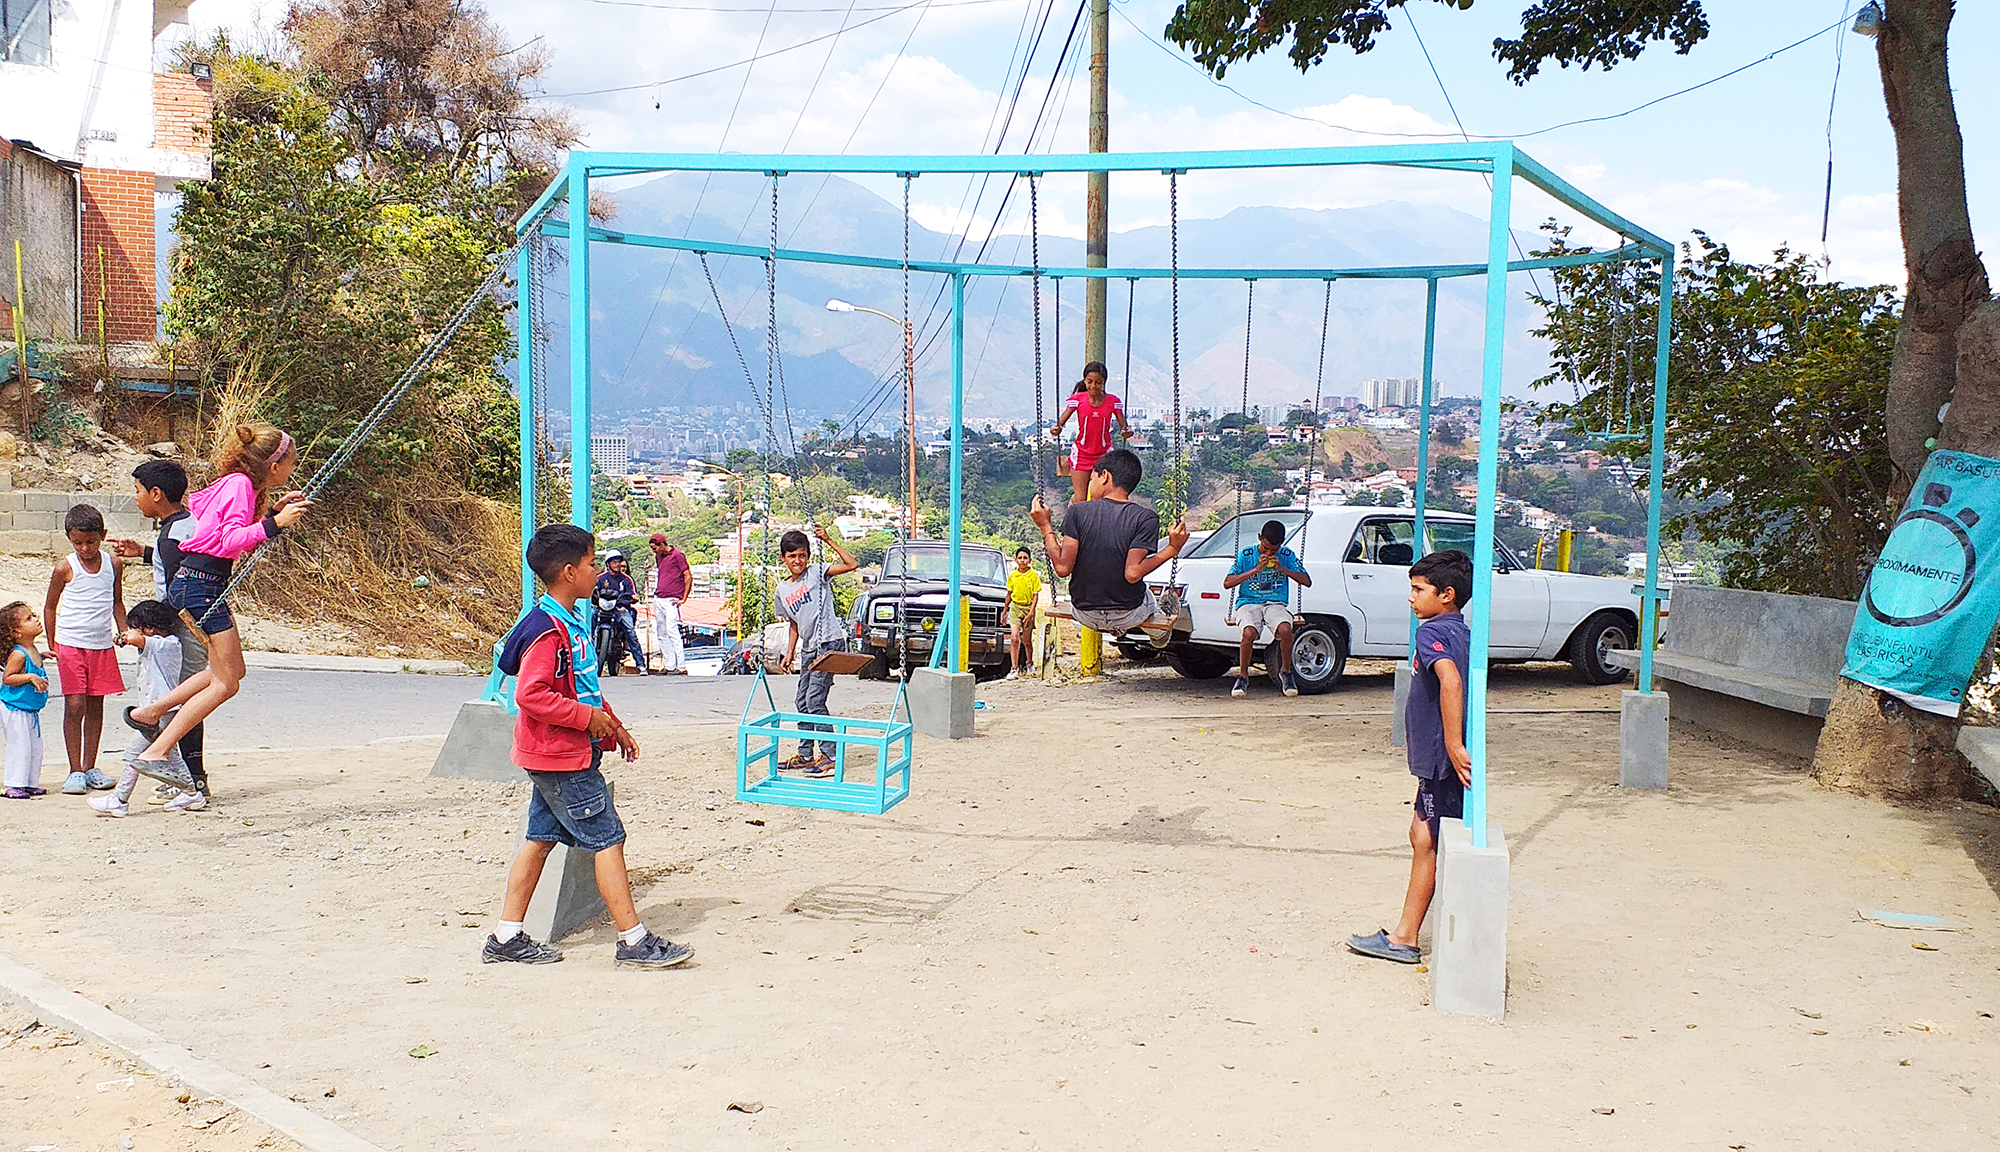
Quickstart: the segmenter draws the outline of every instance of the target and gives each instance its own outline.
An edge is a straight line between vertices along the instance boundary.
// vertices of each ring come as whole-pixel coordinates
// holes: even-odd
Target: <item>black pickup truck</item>
[[[946,541],[917,541],[892,544],[885,555],[880,578],[855,599],[847,622],[852,650],[873,655],[876,662],[861,675],[884,679],[903,664],[906,650],[914,667],[928,664],[933,643],[942,625],[948,597],[950,552]],[[1007,640],[1006,601],[1007,558],[993,546],[961,544],[961,585],[970,607],[970,638],[967,667],[982,681],[1005,677],[1011,666]]]

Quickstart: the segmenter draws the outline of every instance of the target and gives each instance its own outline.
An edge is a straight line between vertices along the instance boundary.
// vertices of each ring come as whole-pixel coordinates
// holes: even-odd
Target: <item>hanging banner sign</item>
[[[1936,451],[1926,461],[1903,513],[1891,530],[1864,589],[1847,646],[1843,676],[1895,695],[1914,707],[1942,715],[1957,716],[1965,689],[2000,614],[2000,461],[1956,451]]]

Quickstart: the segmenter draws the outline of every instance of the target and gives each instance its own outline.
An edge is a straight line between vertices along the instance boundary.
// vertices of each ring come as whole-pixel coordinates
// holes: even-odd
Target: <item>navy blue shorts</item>
[[[610,790],[598,767],[603,753],[594,749],[590,769],[563,772],[529,771],[533,787],[529,803],[526,839],[535,842],[560,843],[592,853],[623,843],[627,834],[613,806]]]
[[[1448,768],[1445,776],[1439,779],[1419,778],[1419,786],[1414,804],[1417,814],[1426,821],[1434,844],[1440,834],[1441,820],[1445,818],[1463,819],[1464,786],[1454,768]]]
[[[168,588],[168,603],[175,608],[187,610],[204,634],[213,634],[233,629],[235,625],[230,609],[221,594],[228,581],[227,577],[183,565],[177,572]]]

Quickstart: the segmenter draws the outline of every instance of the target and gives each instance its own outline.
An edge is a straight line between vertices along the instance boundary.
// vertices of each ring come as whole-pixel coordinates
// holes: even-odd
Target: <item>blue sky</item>
[[[1026,17],[1040,12],[1039,0],[942,0],[896,12],[901,0],[780,0],[775,11],[752,0],[562,0],[493,0],[487,7],[517,42],[542,35],[555,52],[544,90],[580,111],[594,149],[943,153],[978,150],[987,141]],[[1470,12],[1416,0],[1368,55],[1337,50],[1305,76],[1278,55],[1231,68],[1228,92],[1155,43],[1174,6],[1163,0],[1126,0],[1113,6],[1113,150],[1341,144],[1456,132],[1453,116],[1416,38],[1420,32],[1466,131],[1519,137],[1564,121],[1615,113],[1751,62],[1850,15],[1859,0],[1710,0],[1711,37],[1684,58],[1660,48],[1609,73],[1549,69],[1524,87],[1513,86],[1490,54],[1493,37],[1514,33],[1524,0],[1478,0]],[[1522,147],[1641,225],[1677,239],[1700,227],[1753,259],[1782,243],[1817,255],[1827,156],[1827,118],[1838,49],[1845,53],[1833,118],[1834,204],[1826,253],[1841,279],[1901,282],[1893,153],[1871,41],[1840,28],[1726,80],[1622,118],[1528,136]],[[1332,208],[1397,199],[1439,201],[1482,212],[1485,191],[1476,178],[1375,172],[1191,177],[1183,187],[1184,212],[1215,217],[1242,203]],[[1952,61],[1976,233],[1989,239],[2000,226],[1999,78],[1976,63],[2000,47],[2000,4],[1965,4],[1954,23]],[[933,228],[989,224],[992,204],[970,211],[961,185],[930,177],[917,183],[917,216]],[[1056,101],[1034,150],[1083,151],[1085,83],[1057,77]],[[1022,150],[1021,118],[1035,115],[1073,9],[1059,4],[1030,73],[1007,151]],[[1114,231],[1164,217],[1164,180],[1133,175],[1113,183]],[[195,25],[245,30],[282,12],[282,5],[241,0],[196,0]],[[1049,181],[1042,226],[1072,236],[1080,231],[1082,182]],[[1530,228],[1556,206],[1524,196],[1514,222]],[[799,44],[795,49],[691,79],[674,78]],[[1011,209],[1003,231],[1024,226]]]

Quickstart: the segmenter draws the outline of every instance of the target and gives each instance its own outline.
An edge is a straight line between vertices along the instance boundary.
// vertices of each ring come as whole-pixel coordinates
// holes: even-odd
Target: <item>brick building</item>
[[[168,237],[181,181],[209,178],[210,83],[185,72],[159,71],[155,58],[168,55],[161,37],[186,22],[191,0],[26,2],[7,0],[0,14],[0,173],[0,244],[9,266],[0,278],[0,325],[11,331],[15,288],[11,265],[15,239],[22,241],[24,265],[33,266],[24,294],[26,320],[32,336],[127,342],[154,341],[158,332],[158,307],[166,292],[164,240]]]

